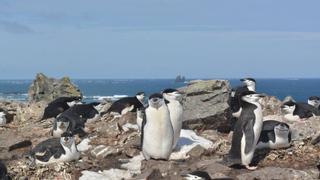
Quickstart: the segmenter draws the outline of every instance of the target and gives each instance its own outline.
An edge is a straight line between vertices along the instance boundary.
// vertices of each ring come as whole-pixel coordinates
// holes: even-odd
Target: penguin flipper
[[[147,108],[143,108],[140,110],[142,115],[143,119],[141,126],[141,150],[143,146],[144,132],[144,128],[146,124],[147,120],[146,118],[146,114],[145,109]]]
[[[245,140],[245,153],[248,154],[251,150],[252,152],[252,150],[254,146],[254,142],[255,136],[253,126],[254,128],[254,119],[252,119],[248,120],[245,124],[244,122],[244,126],[243,130],[244,128]]]

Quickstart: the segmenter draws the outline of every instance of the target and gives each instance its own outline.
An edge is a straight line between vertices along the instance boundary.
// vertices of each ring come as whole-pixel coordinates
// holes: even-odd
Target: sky
[[[248,76],[258,78],[320,78],[320,0],[303,1],[299,0],[266,0],[262,1],[252,0],[114,0],[56,0],[52,1],[44,0],[0,0],[0,79],[33,79],[36,73],[41,72],[53,77],[69,76],[73,78],[82,79],[103,78],[101,79],[128,78],[175,78],[179,73],[189,78],[239,78]]]

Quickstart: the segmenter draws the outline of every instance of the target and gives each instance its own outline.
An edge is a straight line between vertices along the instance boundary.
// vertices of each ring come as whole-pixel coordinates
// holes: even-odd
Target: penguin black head
[[[239,80],[242,81],[251,91],[255,91],[256,82],[255,79],[251,78],[246,78]]]
[[[154,94],[152,94],[149,98],[148,102],[151,107],[158,109],[164,104],[165,104],[165,102],[162,94],[156,93]]]
[[[66,132],[68,129],[70,124],[70,120],[66,117],[61,115],[57,117],[54,123],[55,123],[53,131],[53,135],[56,137],[58,137],[62,134],[59,133]]]
[[[139,92],[136,94],[136,98],[141,102],[143,102],[145,97],[145,93],[143,92]]]
[[[257,102],[262,98],[266,96],[263,94],[259,94],[253,91],[246,91],[242,93],[241,96],[241,100],[249,103],[253,102]]]
[[[168,88],[170,89],[166,89],[162,91],[162,94],[165,99],[169,101],[172,100],[179,100],[179,99],[182,95],[183,93],[177,90],[178,89],[174,89]]]
[[[292,101],[287,101],[289,102],[285,102],[281,107],[281,108],[285,113],[289,114],[293,114],[293,111],[294,113],[296,107],[296,103]]]
[[[312,96],[308,98],[308,104],[317,108],[320,106],[320,97],[316,96]]]
[[[276,135],[276,136],[281,137],[288,137],[290,132],[290,128],[288,124],[280,122],[279,121],[279,125],[278,123],[274,128],[274,131]]]
[[[242,79],[239,80],[243,82],[250,81],[256,83],[256,80],[252,78],[244,78]]]
[[[71,148],[72,144],[76,142],[75,141],[72,133],[70,132],[64,132],[61,136],[60,141],[61,145],[65,146],[69,148]]]

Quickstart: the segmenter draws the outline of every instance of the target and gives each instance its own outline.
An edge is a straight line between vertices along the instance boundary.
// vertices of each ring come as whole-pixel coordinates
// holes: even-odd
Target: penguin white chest
[[[179,101],[171,101],[168,105],[169,110],[170,114],[170,118],[174,132],[174,141],[173,148],[175,148],[178,141],[180,137],[180,134],[182,126],[183,118],[182,120],[183,114],[183,108]]]
[[[53,137],[61,137],[61,135],[66,131],[61,129],[62,128],[57,127],[57,129],[55,130],[53,130]]]
[[[170,155],[172,150],[174,134],[172,126],[170,119],[170,115],[167,106],[162,106],[158,109],[157,109],[150,107],[146,109],[146,115],[147,121],[145,126],[144,127],[143,147],[143,152],[146,158],[149,157],[156,159],[168,159]]]
[[[79,159],[80,155],[80,154],[76,148],[76,147],[74,143],[71,147],[71,148],[64,147],[64,149],[66,153],[62,155],[59,159],[60,162],[65,162]]]
[[[0,112],[0,126],[3,125],[7,124],[6,123],[6,119],[5,114],[6,113]]]

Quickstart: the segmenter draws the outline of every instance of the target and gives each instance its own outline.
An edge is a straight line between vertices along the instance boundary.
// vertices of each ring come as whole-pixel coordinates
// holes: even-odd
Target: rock
[[[296,102],[292,96],[286,96],[282,102],[284,103],[287,102],[291,101]]]
[[[285,168],[269,167],[265,167],[267,168],[260,169],[253,172],[248,173],[239,175],[236,177],[240,180],[257,179],[302,179],[307,180],[316,179],[319,177],[313,177],[316,175],[312,174],[311,174],[305,171],[292,169],[290,168]]]
[[[102,159],[108,157],[106,156],[114,155],[119,153],[118,150],[112,147],[107,146],[103,145],[100,145],[96,147],[91,151],[91,153],[95,158]]]
[[[217,129],[220,127],[229,126],[229,115],[230,115],[228,103],[229,96],[229,92],[231,88],[229,82],[225,80],[207,80],[201,81],[193,81],[187,86],[180,89],[185,94],[182,101],[184,110],[184,120],[183,127],[187,129]]]
[[[100,180],[106,180],[123,179],[128,179],[132,178],[132,174],[129,172],[124,170],[116,169],[111,169],[109,170],[105,170],[101,172],[84,171],[82,172],[82,176],[78,179],[83,180],[93,180],[91,179]]]
[[[267,96],[261,100],[261,103],[263,111],[263,116],[277,115],[281,115],[281,108],[282,102],[275,97],[273,96]]]
[[[190,157],[193,157],[200,158],[206,151],[202,146],[198,145],[197,146],[192,149],[192,150],[187,153]]]
[[[148,180],[162,179],[164,177],[161,174],[160,170],[158,169],[152,169],[148,170],[144,173],[135,177],[135,179],[139,179]]]
[[[31,85],[28,93],[30,102],[35,102],[44,101],[49,102],[59,97],[65,97],[78,96],[76,97],[82,96],[82,95],[78,87],[75,86],[68,77],[63,77],[63,78],[59,80],[51,78],[46,77],[44,74],[40,73],[38,74],[37,74],[36,78]]]
[[[23,122],[33,120],[40,120],[43,115],[44,109],[46,107],[46,103],[42,102],[37,102],[35,103],[31,103],[23,104],[17,107],[15,120],[16,120],[19,122]]]
[[[304,140],[309,138],[311,139],[316,138],[318,134],[320,131],[320,117],[312,117],[304,121],[295,122],[291,122],[287,121],[286,123],[288,123],[292,132],[292,139],[295,140],[300,140],[298,141]]]

